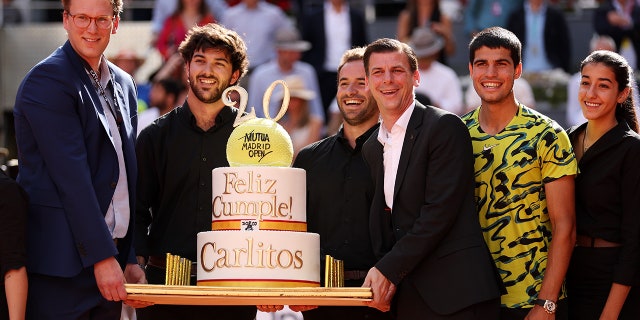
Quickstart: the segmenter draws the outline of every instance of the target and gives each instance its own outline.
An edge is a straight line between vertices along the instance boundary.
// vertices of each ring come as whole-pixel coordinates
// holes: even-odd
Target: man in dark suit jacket
[[[64,0],[63,24],[69,37],[67,42],[38,64],[29,72],[18,89],[14,112],[19,161],[18,181],[30,197],[27,230],[27,268],[29,276],[27,319],[120,319],[121,301],[128,297],[123,283],[145,282],[144,273],[137,265],[132,246],[133,217],[130,213],[134,206],[137,170],[134,147],[136,130],[136,89],[132,77],[105,59],[103,53],[110,40],[110,35],[116,32],[123,1],[96,0],[70,1]]]
[[[302,60],[310,64],[315,68],[321,93],[322,102],[325,112],[325,118],[327,122],[329,118],[328,108],[337,93],[337,69],[343,52],[354,47],[365,46],[368,42],[366,24],[364,16],[361,12],[349,6],[345,0],[325,0],[323,5],[316,8],[311,9],[309,13],[303,15],[299,22],[303,39],[311,43],[311,49],[303,53]],[[333,24],[329,26],[325,24],[327,17],[337,17],[348,13],[348,25]],[[328,48],[334,48],[329,53]],[[338,17],[335,21],[342,21]],[[331,44],[326,42],[331,40]]]
[[[507,22],[507,28],[511,31],[521,40],[523,47],[524,58],[527,59],[527,52],[534,54],[535,50],[527,35],[535,36],[536,35],[542,36],[542,41],[544,42],[545,56],[552,68],[560,68],[568,73],[572,72],[571,49],[571,43],[569,31],[565,17],[563,12],[549,5],[546,0],[532,0],[526,2],[517,10],[510,15]],[[544,24],[539,31],[532,28],[539,27],[534,22],[527,24],[527,14],[544,16]],[[528,31],[528,27],[533,29]]]
[[[392,39],[378,39],[367,47],[364,58],[369,88],[379,107],[382,121],[380,127],[365,144],[363,152],[375,181],[375,191],[371,211],[370,227],[374,249],[380,260],[369,272],[363,285],[373,289],[373,301],[369,306],[384,310],[391,309],[399,319],[497,319],[499,310],[500,283],[487,248],[482,237],[474,202],[473,156],[469,134],[461,120],[455,115],[434,107],[422,105],[414,100],[414,89],[420,82],[415,53],[408,45]]]

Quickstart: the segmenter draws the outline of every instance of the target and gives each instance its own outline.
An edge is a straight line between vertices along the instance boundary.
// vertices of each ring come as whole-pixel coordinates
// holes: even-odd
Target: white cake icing
[[[197,237],[198,259],[197,273],[198,285],[246,287],[314,287],[320,285],[320,268],[319,235],[314,233],[306,233],[306,174],[303,169],[284,167],[222,167],[212,171],[212,231],[199,233]]]
[[[314,233],[282,231],[212,231],[199,233],[197,239],[199,251],[197,276],[199,285],[245,287],[315,287],[319,285],[320,270],[319,265],[319,235]]]
[[[244,229],[263,230],[306,231],[306,175],[305,170],[297,168],[281,167],[223,167],[212,170],[212,191],[213,195],[212,208],[212,230],[240,230]],[[256,225],[247,226],[250,220]],[[242,223],[246,224],[242,228]]]

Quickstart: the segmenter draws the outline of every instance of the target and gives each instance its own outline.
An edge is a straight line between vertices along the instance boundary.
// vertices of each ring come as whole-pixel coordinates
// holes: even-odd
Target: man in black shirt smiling
[[[152,284],[164,284],[166,252],[197,262],[196,236],[198,232],[211,230],[212,194],[212,169],[229,166],[226,155],[226,143],[234,128],[233,123],[239,110],[225,105],[222,96],[225,89],[236,84],[246,72],[248,63],[245,44],[238,34],[214,23],[192,28],[178,49],[185,62],[189,85],[188,95],[184,104],[158,119],[141,132],[136,147],[139,167],[136,213],[136,246],[139,263],[145,265],[148,282]],[[240,319],[255,319],[256,307],[185,306],[156,305],[138,311],[139,319]],[[195,284],[195,271],[190,281]]]

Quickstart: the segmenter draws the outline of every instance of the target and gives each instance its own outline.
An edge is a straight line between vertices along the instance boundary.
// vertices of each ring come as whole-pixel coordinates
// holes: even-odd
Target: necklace
[[[585,131],[583,135],[582,142],[582,148],[583,154],[588,150],[591,145],[587,146],[586,143],[586,139],[588,127],[585,127]]]

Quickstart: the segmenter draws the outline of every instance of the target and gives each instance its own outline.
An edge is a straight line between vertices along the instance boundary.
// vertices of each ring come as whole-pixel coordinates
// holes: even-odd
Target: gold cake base
[[[370,288],[354,287],[335,287],[331,288],[321,287],[287,288],[263,288],[229,287],[186,286],[147,285],[135,284],[126,284],[125,286],[130,300],[160,304],[183,305],[304,305],[327,306],[364,306],[372,300],[372,292]]]

